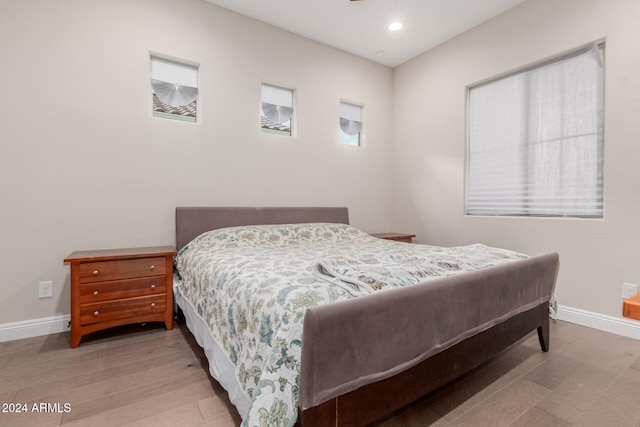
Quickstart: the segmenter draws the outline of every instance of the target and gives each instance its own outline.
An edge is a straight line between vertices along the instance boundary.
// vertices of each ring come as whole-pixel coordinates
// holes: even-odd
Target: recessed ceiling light
[[[389,30],[392,31],[397,31],[403,28],[403,23],[399,21],[393,21],[388,27]]]

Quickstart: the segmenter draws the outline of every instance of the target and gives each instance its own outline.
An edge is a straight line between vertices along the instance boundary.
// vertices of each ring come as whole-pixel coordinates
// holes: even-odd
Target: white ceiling
[[[491,18],[525,1],[521,0],[363,0],[359,1],[339,0],[205,0],[211,3],[238,13],[388,66],[394,67]],[[396,33],[386,29],[394,19],[404,22],[404,28]]]

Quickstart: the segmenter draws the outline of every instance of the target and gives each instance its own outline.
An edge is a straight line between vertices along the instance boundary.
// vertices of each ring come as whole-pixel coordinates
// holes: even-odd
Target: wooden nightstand
[[[126,324],[148,322],[164,322],[168,330],[172,329],[173,313],[172,273],[173,260],[176,250],[170,246],[154,247],[85,251],[75,251],[63,260],[71,266],[71,348],[77,347],[83,335],[107,328]]]
[[[407,234],[392,232],[387,233],[375,233],[371,234],[371,236],[383,239],[397,241],[399,242],[412,243],[412,239],[417,236],[411,234]]]

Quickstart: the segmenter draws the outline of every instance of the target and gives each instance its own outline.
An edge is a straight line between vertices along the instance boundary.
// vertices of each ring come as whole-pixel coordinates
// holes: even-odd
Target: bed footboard
[[[409,287],[387,291],[334,304],[309,309],[305,315],[301,363],[298,426],[365,425],[377,420],[410,403],[486,361],[531,332],[537,329],[542,351],[549,349],[549,301],[554,288],[558,265],[558,255],[554,253],[530,258]]]

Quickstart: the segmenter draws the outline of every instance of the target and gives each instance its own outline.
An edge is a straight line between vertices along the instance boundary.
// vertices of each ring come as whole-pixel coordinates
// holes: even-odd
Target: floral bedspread
[[[227,354],[236,371],[236,376],[250,403],[248,411],[243,417],[243,426],[293,426],[297,417],[299,362],[301,352],[303,319],[306,308],[427,280],[491,266],[527,257],[516,252],[479,245],[447,248],[395,242],[375,238],[349,225],[314,223],[306,224],[246,226],[221,229],[204,233],[180,250],[176,257],[175,265],[181,279],[178,285],[180,291],[207,323],[211,336]]]

